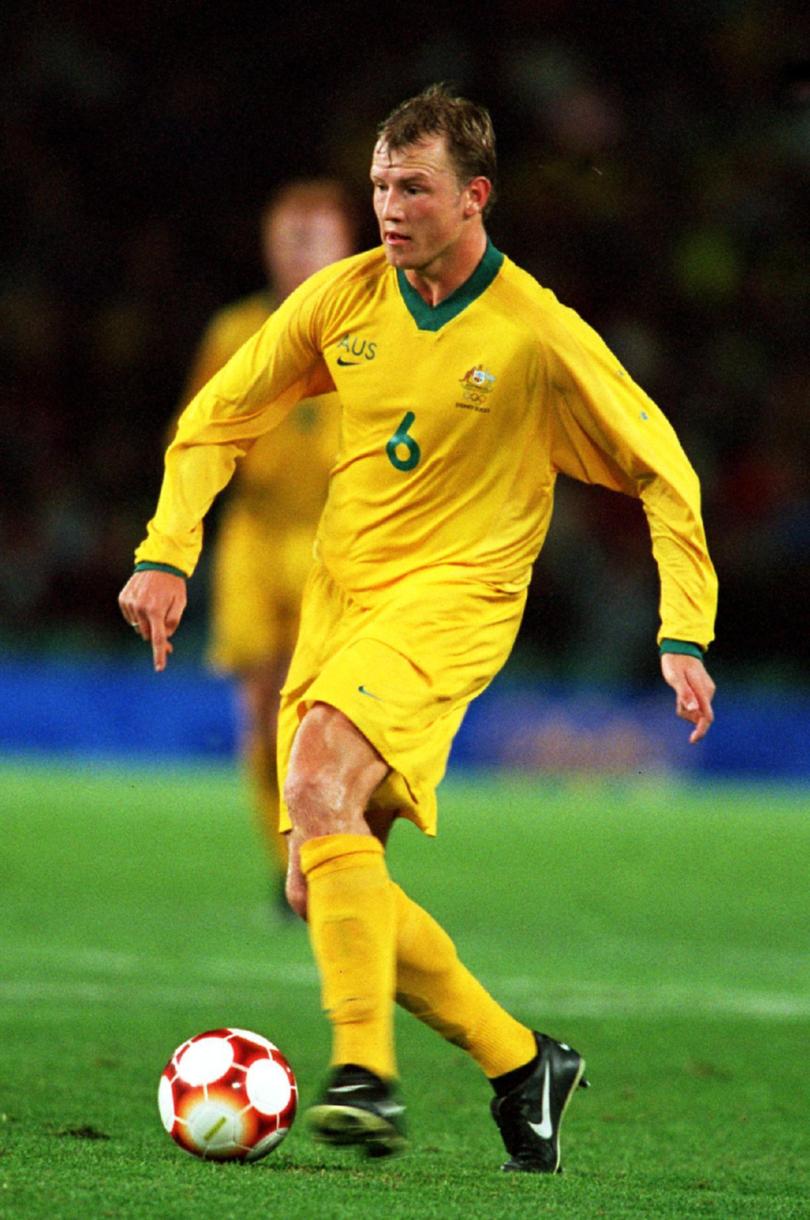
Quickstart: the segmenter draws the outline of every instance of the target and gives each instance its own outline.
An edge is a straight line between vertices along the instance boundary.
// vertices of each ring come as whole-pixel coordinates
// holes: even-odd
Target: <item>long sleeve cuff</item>
[[[659,649],[659,655],[670,653],[693,656],[700,660],[703,660],[704,650],[697,644],[693,642],[670,639],[664,639],[660,642]]]
[[[140,561],[135,564],[134,572],[155,570],[165,572],[179,577],[184,580],[188,579],[186,573],[180,569],[172,565],[164,563],[148,561]]]

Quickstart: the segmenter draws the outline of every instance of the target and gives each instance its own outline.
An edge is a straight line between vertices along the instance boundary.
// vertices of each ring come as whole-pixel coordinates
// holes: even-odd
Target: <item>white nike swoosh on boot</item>
[[[550,1139],[553,1134],[553,1128],[550,1111],[550,1065],[548,1061],[545,1068],[542,1099],[542,1114],[540,1123],[532,1123],[528,1124],[538,1137],[544,1139]]]

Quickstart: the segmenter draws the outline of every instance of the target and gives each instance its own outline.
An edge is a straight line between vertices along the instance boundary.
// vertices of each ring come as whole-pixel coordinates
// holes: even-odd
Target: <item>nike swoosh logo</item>
[[[328,1091],[331,1093],[348,1093],[364,1089],[366,1086],[359,1084],[358,1085],[342,1086],[337,1086],[333,1087]]]
[[[360,364],[360,361],[346,360],[338,356],[337,363],[340,366],[355,366]]]
[[[380,697],[375,694],[367,689],[362,683],[358,687],[358,692],[377,701],[383,701]]]
[[[540,1123],[532,1123],[528,1124],[538,1137],[544,1139],[550,1139],[553,1134],[553,1129],[550,1111],[550,1065],[547,1061],[545,1068],[542,1099],[542,1113]]]

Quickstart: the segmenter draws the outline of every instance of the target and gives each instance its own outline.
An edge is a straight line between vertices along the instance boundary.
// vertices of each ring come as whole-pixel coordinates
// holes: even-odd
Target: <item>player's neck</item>
[[[472,276],[485,253],[487,246],[487,236],[482,224],[478,226],[435,258],[430,264],[418,269],[406,269],[404,273],[408,281],[430,307],[436,307]]]

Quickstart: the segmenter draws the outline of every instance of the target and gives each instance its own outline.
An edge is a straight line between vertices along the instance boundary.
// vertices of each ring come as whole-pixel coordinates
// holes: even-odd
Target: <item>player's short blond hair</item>
[[[392,150],[400,150],[430,137],[443,136],[460,182],[465,183],[478,176],[486,177],[493,186],[484,212],[488,212],[494,202],[497,167],[495,135],[490,114],[485,107],[460,96],[455,96],[444,83],[430,85],[417,95],[399,104],[378,127],[378,140]]]

